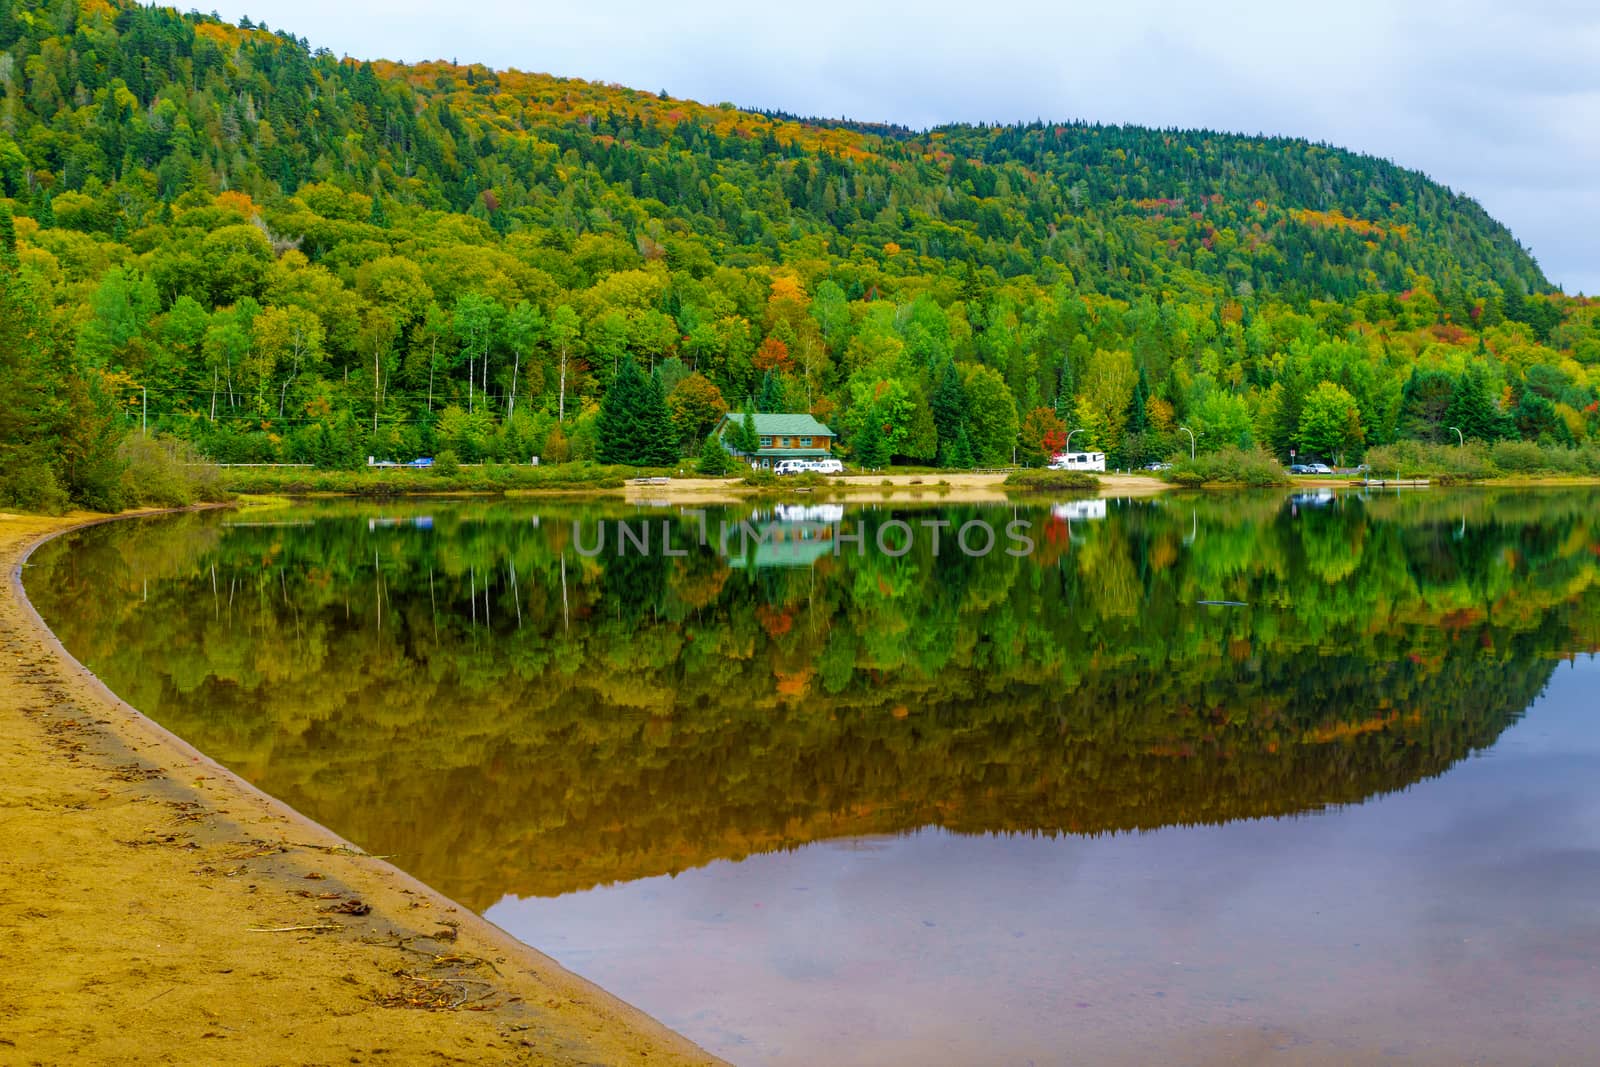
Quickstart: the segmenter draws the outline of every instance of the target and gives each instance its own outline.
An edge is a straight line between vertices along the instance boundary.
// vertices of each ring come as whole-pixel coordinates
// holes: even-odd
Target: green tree
[[[975,460],[966,427],[962,426],[957,432],[956,438],[950,449],[947,466],[957,469],[970,470],[975,466]]]
[[[987,468],[1010,464],[1018,433],[1018,420],[1011,392],[1000,375],[991,367],[977,366],[968,371],[964,385],[969,402],[970,419],[967,429],[971,447],[977,462]]]
[[[14,269],[19,265],[14,218],[9,206],[0,203],[0,266]]]
[[[705,439],[700,452],[698,468],[700,474],[712,477],[719,477],[725,475],[732,469],[733,459],[726,450],[717,434],[708,434]]]
[[[1365,439],[1359,408],[1353,396],[1341,386],[1324,380],[1316,386],[1306,398],[1302,411],[1298,437],[1299,445],[1308,454],[1341,463],[1345,452],[1360,449]]]
[[[676,436],[658,381],[640,371],[629,353],[622,357],[615,377],[601,404],[598,425],[598,457],[603,463],[643,466],[668,465],[677,459]]]
[[[881,420],[870,414],[863,420],[852,442],[855,460],[860,467],[867,470],[877,470],[886,467],[889,462],[889,450]]]
[[[939,375],[938,383],[930,399],[930,405],[937,438],[937,447],[941,456],[949,451],[960,431],[965,428],[969,417],[968,400],[959,371],[952,360],[945,363]]]
[[[1449,434],[1451,427],[1459,428],[1464,438],[1493,442],[1507,435],[1505,423],[1489,391],[1487,376],[1479,364],[1473,364],[1466,372],[1457,377],[1449,405],[1444,414],[1446,426],[1444,431]]]
[[[730,432],[729,443],[736,449],[747,456],[754,455],[760,448],[759,434],[756,427],[756,413],[753,399],[748,397],[739,419]]]

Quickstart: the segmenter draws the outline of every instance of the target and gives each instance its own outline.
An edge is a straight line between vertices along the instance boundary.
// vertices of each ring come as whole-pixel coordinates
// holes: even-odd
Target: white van
[[[813,472],[823,474],[844,474],[843,462],[836,458],[825,458],[810,462],[806,468]]]
[[[806,460],[794,459],[787,459],[778,462],[773,469],[774,473],[778,475],[787,475],[805,473],[811,468]]]
[[[1066,452],[1055,455],[1048,465],[1048,469],[1055,470],[1105,471],[1105,454],[1098,452]]]

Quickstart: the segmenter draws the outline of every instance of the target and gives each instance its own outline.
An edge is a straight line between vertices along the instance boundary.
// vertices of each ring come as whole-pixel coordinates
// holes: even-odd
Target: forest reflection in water
[[[1364,497],[1354,494],[1189,496],[1007,508],[870,506],[801,514],[760,505],[709,511],[536,501],[331,503],[153,519],[86,529],[42,548],[27,575],[28,593],[68,648],[129,702],[276,796],[479,911],[505,896],[552,896],[826,839],[917,830],[1092,834],[1312,811],[1407,787],[1491,743],[1543,689],[1558,658],[1600,646],[1600,511],[1595,494],[1476,491]],[[879,550],[885,522],[1027,523],[1032,551],[974,556],[917,536],[903,555]],[[674,554],[594,547],[594,530],[620,519],[672,527]],[[701,523],[742,522],[790,536],[723,555]],[[864,549],[833,545],[832,519],[863,528]]]

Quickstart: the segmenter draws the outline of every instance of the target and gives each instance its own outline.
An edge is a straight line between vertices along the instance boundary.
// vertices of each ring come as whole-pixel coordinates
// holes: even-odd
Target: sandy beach
[[[370,856],[249,785],[121,702],[61,648],[22,596],[21,565],[34,544],[96,516],[0,516],[0,840],[0,1063],[336,1064],[340,1063],[700,1064],[719,1062],[683,1038],[385,862]]]
[[[935,474],[857,474],[832,478],[815,494],[832,501],[900,503],[1003,503],[1020,498],[1016,490],[1005,487],[1006,473],[976,473],[942,472]],[[793,493],[780,483],[772,490],[742,484],[738,479],[674,478],[667,482],[654,484],[630,483],[622,492],[628,500],[711,504],[730,503],[772,492]],[[1106,497],[1139,497],[1156,495],[1173,487],[1153,476],[1100,474],[1098,495]],[[1041,494],[1028,494],[1036,500]]]

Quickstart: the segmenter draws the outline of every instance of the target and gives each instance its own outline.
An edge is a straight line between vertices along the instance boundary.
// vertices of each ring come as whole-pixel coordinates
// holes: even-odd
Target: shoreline
[[[74,529],[156,511],[114,516],[77,513],[60,518],[0,515],[0,751],[0,825],[9,846],[0,858],[0,953],[14,965],[0,972],[0,1061],[30,1063],[140,1061],[159,1048],[163,1062],[518,1062],[548,1064],[720,1064],[684,1038],[380,858],[373,857],[232,773],[115,696],[63,648],[27,600],[20,575],[37,546]]]
[[[789,486],[780,480],[769,485],[750,485],[737,478],[675,476],[664,482],[629,481],[622,485],[430,489],[424,482],[396,491],[255,489],[238,491],[240,496],[279,496],[292,499],[349,499],[482,498],[579,500],[620,499],[628,503],[729,505],[754,500],[885,503],[1003,504],[1071,495],[1088,496],[1087,492],[1028,490],[1004,485],[1006,475],[941,472],[854,474],[835,477],[820,486]],[[1095,473],[1101,484],[1093,495],[1100,497],[1147,497],[1172,492],[1247,490],[1362,489],[1364,484],[1350,477],[1294,476],[1284,485],[1259,487],[1230,482],[1208,482],[1198,486],[1180,486],[1145,473]],[[1488,479],[1453,481],[1417,476],[1429,484],[1405,488],[1567,488],[1600,486],[1600,477],[1576,475],[1511,475]]]

